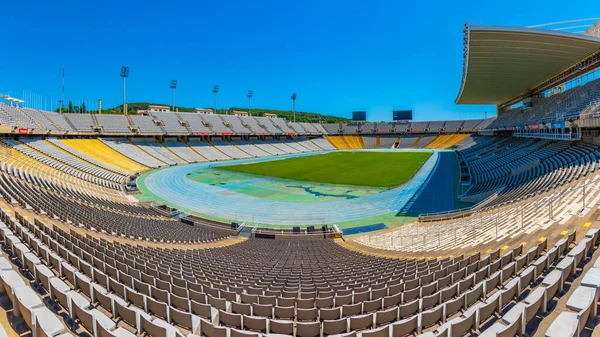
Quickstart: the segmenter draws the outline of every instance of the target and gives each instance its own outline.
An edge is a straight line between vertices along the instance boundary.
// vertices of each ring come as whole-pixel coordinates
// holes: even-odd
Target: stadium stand
[[[198,114],[194,113],[179,113],[179,115],[183,121],[188,123],[189,127],[190,130],[196,133],[212,133],[212,130],[207,126],[206,122],[202,120]]]
[[[134,161],[114,150],[98,139],[61,139],[60,141],[75,151],[95,160],[103,164],[128,173],[141,172],[147,170],[147,167]]]
[[[280,150],[289,154],[299,153],[303,151],[301,151],[294,147],[293,147],[274,138],[275,139],[268,139],[267,142],[271,145],[279,149]]]
[[[579,119],[581,114],[590,106],[600,102],[600,80],[597,79],[586,83],[583,85],[551,95],[539,99],[533,107],[524,110],[521,106],[501,113],[496,120],[487,126],[487,129],[513,127],[532,124],[546,124],[556,121],[560,121],[572,119]]]
[[[213,161],[228,160],[232,158],[221,151],[214,147],[209,143],[199,140],[189,140],[188,144],[191,148],[201,156],[209,161]]]
[[[127,116],[121,115],[107,115],[99,114],[94,116],[98,124],[102,129],[104,133],[119,134],[131,134],[130,125],[129,121]]]
[[[428,130],[428,128],[429,122],[414,122],[410,123],[410,131],[414,133],[423,133]]]
[[[442,132],[449,133],[459,132],[462,128],[465,122],[466,121],[460,120],[456,121],[447,121],[444,126]]]
[[[231,128],[225,125],[223,119],[222,119],[217,115],[201,115],[199,116],[203,121],[204,119],[204,124],[210,127],[214,133],[218,134],[225,133],[232,133],[233,131]]]
[[[439,135],[432,141],[423,148],[438,149],[446,149],[451,147],[463,141],[471,135],[468,134],[453,134],[449,135]]]
[[[182,134],[189,134],[190,131],[182,124],[183,120],[179,118],[179,114],[171,112],[151,112],[151,114],[156,120],[160,121],[162,126],[167,134],[173,135]]]
[[[308,152],[311,151],[307,148],[303,146],[294,140],[288,139],[280,139],[280,142],[295,150],[299,152]]]
[[[166,166],[168,165],[165,162],[161,161],[142,150],[127,140],[117,139],[100,139],[103,143],[124,156],[127,157],[140,164],[146,166],[150,168],[156,168]]]
[[[273,132],[273,133],[277,132],[273,126],[272,128],[272,125],[270,130],[266,129],[263,125],[265,124],[260,124],[258,120],[256,118],[251,117],[242,119],[242,123],[254,134],[268,134]]]
[[[92,132],[94,127],[96,126],[92,118],[93,115],[89,114],[74,114],[63,114],[63,116],[68,123],[73,126],[76,131],[87,132]]]
[[[446,124],[446,122],[444,121],[431,121],[433,122],[429,122],[427,129],[428,132],[437,133],[438,133],[444,129]]]
[[[462,151],[457,152],[468,167],[471,186],[463,196],[484,195],[494,191],[494,197],[484,204],[488,206],[510,201],[518,201],[532,194],[553,189],[565,183],[585,176],[589,173],[595,171],[600,154],[597,146],[589,144],[535,139],[505,138],[486,139],[477,144],[480,139],[476,137],[475,144]]]
[[[263,140],[259,139],[253,139],[249,142],[254,145],[270,155],[280,155],[287,154],[287,152],[285,152],[278,148],[270,144]]]
[[[420,139],[420,135],[402,135],[400,138],[400,144],[397,148],[405,149],[413,147],[414,144]]]
[[[229,157],[234,159],[249,158],[253,156],[243,151],[231,143],[227,141],[219,140],[212,140],[212,145],[220,151]]]
[[[311,142],[316,145],[320,148],[324,150],[335,150],[335,148],[327,139],[323,138],[313,138],[315,139],[311,139]]]
[[[373,149],[377,148],[378,141],[378,137],[380,136],[362,136],[362,140],[365,148],[369,149]]]
[[[222,120],[224,124],[230,128],[234,133],[241,134],[250,134],[251,130],[246,127],[242,122],[238,116],[226,115],[218,115]]]
[[[177,155],[161,144],[149,139],[134,139],[133,144],[151,156],[169,165],[183,164],[188,163]]]
[[[252,156],[254,157],[258,157],[269,156],[270,154],[271,153],[265,151],[251,143],[247,141],[243,140],[232,140],[232,144],[247,154]]]
[[[39,139],[22,139],[21,142],[26,145],[64,164],[95,176],[118,183],[123,183],[127,174],[124,172],[112,169],[105,169],[104,165],[100,166],[85,161],[72,155],[61,148],[54,145],[54,142],[46,141]],[[55,139],[54,141],[58,143]]]
[[[141,134],[152,135],[157,134],[164,134],[165,132],[160,126],[156,124],[155,119],[151,116],[135,115],[127,116],[132,120],[132,124],[136,126]]]
[[[365,334],[407,334],[452,332],[453,337],[473,331],[492,333],[505,330],[516,336],[532,329],[550,308],[548,304],[567,288],[566,279],[579,278],[576,270],[587,264],[598,246],[598,229],[591,230],[576,244],[574,231],[550,248],[545,240],[525,252],[520,245],[502,255],[500,249],[486,254],[426,260],[380,258],[348,250],[330,240],[274,240],[252,239],[229,247],[171,251],[104,241],[50,227],[39,221],[31,222],[18,214],[14,217],[2,211],[2,241],[11,251],[12,256],[2,257],[2,280],[6,290],[18,289],[10,299],[14,307],[20,308],[26,323],[38,315],[40,329],[53,330],[55,335],[64,331],[60,318],[40,304],[46,296],[56,304],[59,310],[91,334],[102,329],[114,335],[143,333],[185,335],[196,332],[210,337],[216,334],[285,333],[303,337],[361,332]],[[17,260],[44,291],[40,296],[15,270]],[[239,265],[244,265],[244,275],[254,275],[252,283],[238,283]],[[551,333],[559,323],[574,319],[562,314],[561,318],[547,330]],[[574,317],[585,324],[590,314]],[[588,301],[577,303],[592,313]],[[595,285],[582,281],[582,287]],[[583,291],[571,294],[575,298]],[[416,277],[417,273],[427,278]]]
[[[401,138],[395,135],[382,135],[380,136],[379,137],[379,148],[392,148],[397,141]]]
[[[285,120],[278,118],[269,118],[268,120],[273,123],[274,126],[280,130],[283,134],[287,134],[294,133],[294,130],[291,129],[285,121]]]
[[[175,140],[168,140],[166,139],[163,144],[170,152],[180,158],[189,163],[202,162],[208,161],[203,157],[186,144],[179,142]]]
[[[271,122],[271,118],[255,116],[251,118],[253,118],[259,126],[271,134],[277,134],[282,132],[283,131],[279,129]]]
[[[307,138],[298,137],[294,139],[298,144],[304,148],[308,149],[310,151],[319,151],[323,150],[316,145],[311,140]]]
[[[363,143],[363,138],[360,136],[330,136],[325,138],[334,146],[338,149],[358,149],[365,148],[365,145]]]

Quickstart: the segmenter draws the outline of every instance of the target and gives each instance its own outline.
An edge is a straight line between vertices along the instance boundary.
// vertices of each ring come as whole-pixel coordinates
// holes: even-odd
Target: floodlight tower
[[[248,98],[249,110],[248,110],[250,117],[251,115],[251,100],[253,96],[253,90],[248,90],[247,96]]]
[[[217,114],[217,94],[219,91],[219,86],[220,85],[217,84],[213,85],[212,93],[214,94],[214,113]]]
[[[175,111],[174,106],[174,90],[176,89],[177,85],[177,80],[171,80],[170,85],[171,90],[172,88],[172,111]]]
[[[291,97],[293,104],[293,122],[296,122],[296,116],[295,101],[297,97],[297,93],[293,93],[291,96]]]
[[[127,114],[126,107],[126,80],[129,74],[129,67],[127,66],[122,66],[120,75],[123,79],[123,114],[125,115]]]

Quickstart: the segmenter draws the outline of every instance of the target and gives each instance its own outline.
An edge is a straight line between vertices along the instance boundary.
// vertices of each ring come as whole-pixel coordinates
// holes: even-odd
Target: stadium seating
[[[497,119],[488,126],[487,129],[513,127],[534,124],[548,124],[556,121],[560,121],[572,119],[579,119],[581,114],[584,113],[589,106],[594,106],[600,102],[600,80],[596,79],[585,84],[563,92],[536,99],[532,108],[526,109],[519,107],[500,113]]]
[[[116,336],[143,334],[184,335],[191,333],[213,336],[220,334],[289,333],[295,329],[296,336],[319,336],[323,334],[350,333],[390,336],[392,330],[398,335],[447,332],[450,337],[478,331],[482,336],[503,331],[512,336],[535,330],[540,320],[551,308],[547,305],[568,288],[565,280],[578,278],[576,271],[586,265],[598,244],[598,229],[591,230],[576,244],[574,231],[548,249],[546,240],[524,252],[521,245],[502,254],[499,249],[486,255],[425,260],[379,258],[348,250],[330,240],[269,240],[253,239],[227,247],[192,250],[167,250],[109,242],[76,234],[3,213],[1,240],[12,255],[0,258],[3,287],[15,295],[8,298],[28,325],[37,320],[48,335],[55,336],[65,331],[58,315],[69,317],[91,335],[101,330]],[[562,312],[546,332],[550,334],[566,324],[579,331],[591,315],[568,315]],[[23,265],[25,274],[36,280],[32,289],[16,271],[12,263]],[[593,312],[588,300],[574,303],[573,310]],[[592,272],[582,277],[582,287],[594,287]],[[43,301],[53,303],[58,314],[40,309]],[[575,298],[586,298],[584,289],[571,294]],[[252,280],[242,281],[239,273],[252,276]],[[35,287],[43,290],[40,296]]]
[[[143,151],[147,153],[153,157],[169,165],[183,164],[188,163],[164,146],[158,143],[153,140],[147,139],[135,139],[133,142],[134,145],[138,147]]]
[[[168,165],[166,163],[150,155],[146,152],[142,150],[137,146],[127,140],[117,139],[100,139],[103,143],[124,156],[129,158],[134,161],[142,165],[146,166],[150,168],[156,168]]]
[[[434,140],[427,144],[424,148],[439,149],[446,149],[451,147],[463,141],[471,135],[467,134],[453,134],[447,135],[443,134],[437,136]]]
[[[600,158],[600,150],[592,144],[533,139],[507,138],[482,138],[475,138],[475,143],[482,140],[481,144],[472,145],[462,151],[457,152],[463,161],[469,172],[470,187],[464,195],[467,196],[485,193],[496,192],[495,196],[480,205],[489,206],[505,202],[522,200],[533,194],[553,189],[573,180],[577,180],[596,170],[597,163]]]
[[[148,168],[124,156],[97,139],[62,139],[60,141],[75,151],[93,159],[103,164],[125,172],[130,173],[145,171]]]
[[[363,142],[363,138],[360,136],[330,136],[326,138],[332,145],[338,149],[357,149],[366,148]]]
[[[105,138],[79,139],[33,136],[3,139],[0,148],[0,220],[0,294],[6,295],[6,306],[23,328],[41,336],[198,336],[217,337],[280,335],[311,337],[335,335],[375,337],[414,335],[432,336],[511,335],[539,332],[551,336],[580,333],[596,314],[598,268],[583,272],[598,246],[599,229],[592,229],[577,241],[572,231],[549,248],[545,239],[525,252],[521,245],[509,250],[489,250],[469,256],[426,258],[383,257],[348,249],[346,243],[329,239],[231,239],[231,231],[203,224],[190,226],[131,201],[123,195],[123,186],[139,172],[170,165],[341,149],[390,148],[398,142],[400,148],[457,149],[464,187],[463,198],[482,198],[469,217],[413,224],[357,238],[358,243],[375,248],[423,254],[486,247],[567,221],[587,211],[573,211],[584,200],[591,205],[600,201],[600,182],[596,178],[600,149],[588,143],[502,137],[471,136],[470,131],[485,127],[490,120],[441,122],[342,124],[287,123],[281,119],[177,113],[153,113],[149,116],[76,116],[0,106],[0,123],[17,128],[114,134]],[[546,328],[537,328],[559,296],[568,292],[566,307]],[[547,222],[547,208],[535,206],[551,200],[556,203],[552,211],[555,219]],[[580,109],[573,99],[562,105]],[[580,195],[584,182],[589,189],[587,195]],[[376,134],[382,130],[398,132],[405,134]],[[569,286],[580,277],[581,285]]]

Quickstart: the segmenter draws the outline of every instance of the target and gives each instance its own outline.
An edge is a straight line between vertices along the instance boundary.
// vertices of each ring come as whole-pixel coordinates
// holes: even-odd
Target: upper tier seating
[[[241,117],[230,115],[218,115],[222,120],[224,124],[230,128],[234,133],[243,134],[250,134],[251,130],[246,127],[242,122],[240,118]]]
[[[120,133],[129,134],[131,133],[129,121],[127,116],[121,115],[115,115],[99,114],[95,116],[98,125],[102,127],[103,131],[107,133]]]
[[[73,126],[76,131],[85,132],[92,132],[95,125],[91,114],[84,114],[69,113],[61,115]]]
[[[583,113],[589,105],[594,105],[600,102],[600,78],[587,83],[562,92],[545,97],[533,99],[533,107],[526,109],[519,107],[500,113],[497,119],[486,128],[490,129],[495,128],[505,128],[511,126],[519,126],[533,124],[551,123],[555,121],[561,121],[571,119],[579,119],[581,113]]]
[[[179,113],[180,118],[185,121],[189,124],[189,129],[194,132],[207,133],[211,133],[212,131],[205,123],[200,117],[200,115],[196,113]]]
[[[128,117],[132,120],[133,125],[137,126],[141,134],[163,134],[164,132],[162,128],[154,122],[154,116],[132,115]]]
[[[162,125],[164,129],[167,134],[188,134],[189,130],[184,126],[182,125],[182,121],[177,113],[169,112],[152,112],[151,115],[156,119],[162,121]]]

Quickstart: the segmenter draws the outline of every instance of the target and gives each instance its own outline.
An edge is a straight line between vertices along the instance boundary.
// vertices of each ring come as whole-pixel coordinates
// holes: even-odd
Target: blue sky
[[[61,68],[66,70],[65,100],[94,102],[101,98],[105,107],[121,104],[122,84],[119,72],[123,64],[131,67],[128,85],[128,101],[171,102],[170,79],[177,79],[176,106],[212,107],[212,84],[220,84],[219,107],[247,106],[246,90],[254,90],[253,107],[291,109],[290,93],[298,92],[297,109],[347,117],[355,110],[367,110],[369,120],[391,120],[391,109],[414,109],[415,120],[482,118],[484,110],[495,115],[494,106],[456,106],[454,102],[461,82],[463,22],[473,24],[523,26],[588,17],[589,13],[600,13],[600,2],[588,1],[537,1],[466,1],[342,0],[168,1],[80,1],[10,0],[4,2],[0,14],[0,31],[2,35],[0,59],[0,92],[22,97],[23,90],[40,94],[42,104],[48,107],[60,97]]]

